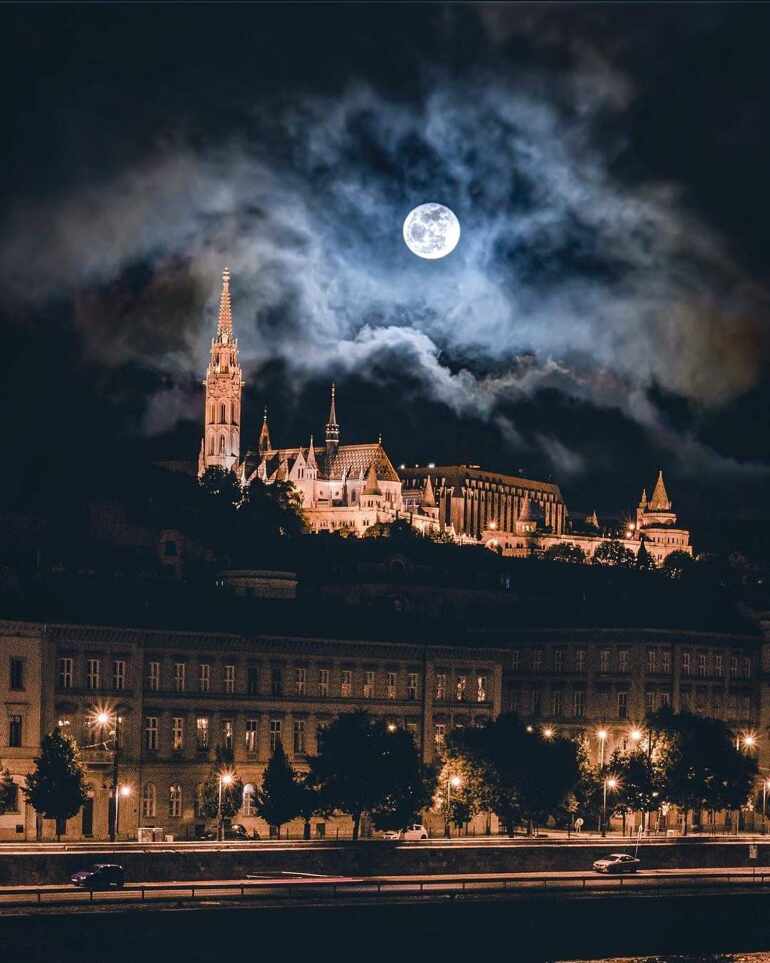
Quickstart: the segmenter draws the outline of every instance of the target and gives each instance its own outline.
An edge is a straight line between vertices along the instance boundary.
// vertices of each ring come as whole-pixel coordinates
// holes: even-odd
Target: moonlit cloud
[[[767,294],[750,285],[717,236],[685,207],[674,184],[623,183],[612,172],[612,153],[597,135],[597,124],[623,112],[633,94],[628,84],[586,53],[583,69],[554,89],[535,81],[525,90],[479,79],[459,85],[436,76],[420,105],[391,102],[361,84],[332,100],[307,98],[268,118],[255,114],[253,128],[217,149],[199,150],[178,143],[107,183],[92,184],[46,207],[21,202],[0,235],[0,265],[6,294],[21,304],[79,292],[75,316],[93,353],[107,362],[137,360],[179,375],[204,368],[222,268],[230,264],[242,360],[247,368],[280,358],[296,379],[344,371],[373,376],[386,364],[408,371],[431,397],[458,412],[496,420],[511,446],[539,446],[559,473],[575,476],[587,466],[568,439],[541,432],[526,441],[509,418],[499,419],[498,406],[547,388],[621,412],[660,438],[682,460],[720,457],[670,428],[647,394],[653,386],[702,406],[722,405],[756,385],[767,358]],[[433,200],[448,204],[460,218],[463,239],[452,256],[428,263],[409,254],[399,235],[404,216],[415,204]],[[147,412],[147,430],[161,430],[186,408],[186,394],[180,387]],[[152,280],[138,293],[125,293],[124,273],[136,264],[149,265]]]

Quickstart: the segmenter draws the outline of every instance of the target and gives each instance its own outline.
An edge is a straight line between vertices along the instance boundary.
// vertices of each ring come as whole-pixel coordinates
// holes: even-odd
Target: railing
[[[78,889],[70,886],[0,888],[0,906],[31,906],[85,903],[197,901],[215,896],[219,899],[292,899],[304,896],[333,899],[343,896],[454,896],[477,893],[491,894],[518,893],[523,895],[584,893],[594,891],[617,896],[635,889],[660,894],[676,889],[745,886],[752,888],[770,887],[770,871],[733,870],[711,872],[638,875],[587,875],[563,876],[513,875],[358,877],[327,878],[301,875],[288,879],[252,879],[218,882],[168,882],[148,883],[111,890]]]

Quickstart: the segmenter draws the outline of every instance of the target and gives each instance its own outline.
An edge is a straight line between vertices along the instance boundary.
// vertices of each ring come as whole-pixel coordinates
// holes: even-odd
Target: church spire
[[[259,437],[258,449],[260,453],[272,450],[272,448],[268,424],[268,414],[267,407],[265,404],[262,424]]]
[[[335,398],[336,392],[336,386],[332,382],[331,389],[331,401],[328,421],[325,427],[325,438],[327,453],[327,458],[330,464],[336,453],[339,442],[339,426],[337,422]]]
[[[652,495],[649,504],[649,510],[654,511],[670,511],[671,507],[671,503],[668,496],[663,479],[663,474],[662,469],[659,469],[658,475]]]
[[[225,267],[222,277],[222,288],[220,298],[217,332],[218,337],[223,334],[232,335],[232,312],[230,290],[230,275],[229,268]]]
[[[430,475],[427,475],[421,498],[421,507],[430,508],[436,507],[435,497]]]
[[[308,450],[307,465],[310,467],[315,468],[317,467],[317,463],[315,455],[314,440],[312,432],[310,436],[310,441]]]

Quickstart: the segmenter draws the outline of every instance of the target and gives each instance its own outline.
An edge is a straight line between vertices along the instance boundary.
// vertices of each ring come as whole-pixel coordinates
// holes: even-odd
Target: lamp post
[[[131,786],[124,784],[119,787],[118,792],[115,798],[115,815],[114,819],[115,829],[115,836],[118,837],[119,833],[119,801],[121,797],[126,798],[131,795]]]
[[[117,834],[118,792],[119,776],[120,727],[123,719],[119,714],[109,712],[105,710],[99,710],[95,717],[95,723],[103,729],[114,724],[114,728],[109,732],[112,742],[112,783],[110,795],[110,808],[108,819],[110,841],[115,843]],[[107,749],[107,740],[103,743]]]
[[[600,744],[600,769],[603,769],[604,765],[605,746],[608,735],[608,731],[603,728],[598,730],[596,734]]]
[[[606,837],[607,811],[607,794],[608,788],[614,790],[617,785],[617,779],[613,777],[605,777],[603,784],[603,795],[602,818],[602,830],[601,835]]]
[[[451,836],[451,830],[450,826],[451,822],[451,791],[452,787],[457,789],[462,785],[462,781],[461,777],[457,775],[447,777],[447,802],[445,828],[445,837],[448,838]]]
[[[229,772],[219,772],[218,795],[218,808],[217,812],[218,838],[220,841],[224,839],[222,812],[222,803],[223,785],[228,786],[232,784],[233,780],[233,775]]]

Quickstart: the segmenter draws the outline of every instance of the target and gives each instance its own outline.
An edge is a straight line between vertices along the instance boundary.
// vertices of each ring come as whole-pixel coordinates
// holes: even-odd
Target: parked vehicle
[[[225,840],[247,840],[253,838],[258,838],[257,834],[251,836],[242,824],[234,824],[224,828],[223,836]],[[217,828],[213,828],[196,835],[196,838],[202,840],[218,840]]]
[[[400,832],[399,838],[403,840],[421,840],[428,839],[428,833],[423,824],[412,824]]]
[[[600,859],[593,863],[593,868],[596,872],[603,873],[623,873],[636,872],[640,865],[640,860],[626,853],[614,853]]]
[[[125,869],[119,864],[96,864],[72,875],[71,881],[74,886],[89,889],[108,889],[113,887],[122,888],[125,883]]]

